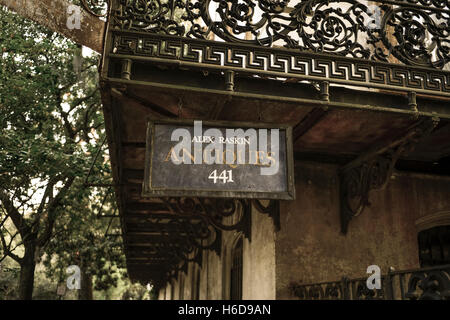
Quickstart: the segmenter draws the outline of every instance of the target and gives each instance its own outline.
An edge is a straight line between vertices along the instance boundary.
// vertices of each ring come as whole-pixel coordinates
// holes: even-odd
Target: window
[[[242,286],[243,264],[243,241],[241,237],[233,249],[231,257],[231,265],[230,288],[230,299],[235,300],[242,300]]]
[[[421,267],[428,267],[440,265],[450,264],[450,225],[446,225],[442,226],[438,226],[427,229],[422,231],[418,233],[419,254],[419,258]]]

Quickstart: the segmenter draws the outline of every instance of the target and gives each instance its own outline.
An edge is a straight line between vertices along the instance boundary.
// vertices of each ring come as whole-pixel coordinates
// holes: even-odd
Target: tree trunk
[[[86,268],[83,263],[82,261],[81,263],[80,269],[81,273],[81,286],[78,297],[79,297],[79,300],[93,300],[93,292],[92,275],[88,273]]]
[[[36,245],[32,243],[25,244],[25,253],[21,265],[19,283],[19,300],[32,300],[32,297],[34,285],[34,276],[36,263],[35,262],[35,257]]]
[[[0,0],[0,5],[3,5],[16,12],[20,15],[54,31],[59,33],[77,43],[88,47],[97,52],[102,53],[103,47],[103,37],[105,26],[105,22],[89,13],[80,6],[81,20],[80,28],[70,29],[67,24],[70,16],[68,11],[69,7],[72,3],[67,0]]]

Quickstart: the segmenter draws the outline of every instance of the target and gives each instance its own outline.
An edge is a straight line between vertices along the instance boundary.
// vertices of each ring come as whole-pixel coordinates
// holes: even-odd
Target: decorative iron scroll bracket
[[[204,217],[181,216],[154,214],[146,215],[144,227],[147,231],[132,231],[138,233],[137,237],[143,237],[150,236],[154,239],[149,242],[145,240],[147,249],[139,253],[144,255],[152,265],[157,265],[166,272],[179,271],[186,263],[191,262],[196,263],[201,267],[203,250],[213,250],[219,257],[221,253],[222,237],[222,232],[208,222]],[[151,236],[146,234],[151,232]]]
[[[156,64],[171,64],[185,68],[198,68],[207,72],[219,72],[232,71],[239,75],[287,78],[296,78],[304,80],[349,85],[444,96],[450,97],[450,74],[447,70],[450,63],[449,39],[450,33],[450,5],[448,1],[405,0],[401,1],[382,0],[375,2],[367,0],[285,0],[281,1],[263,0],[170,0],[162,2],[157,0],[112,0],[109,21],[110,36],[107,55],[114,59],[131,58]],[[226,90],[233,91],[233,85],[228,73],[226,81]],[[322,90],[322,100],[329,98],[326,90]]]
[[[272,218],[276,231],[280,231],[281,229],[280,216],[280,204],[279,200],[270,200],[267,206],[264,206],[258,199],[254,199],[253,204],[257,210],[261,213],[266,214],[270,217]]]
[[[246,238],[250,239],[251,217],[251,204],[249,200],[243,199],[201,198],[185,197],[177,198],[173,197],[171,198],[161,198],[168,208],[171,213],[178,216],[198,216],[204,218],[209,224],[222,231],[242,231]]]
[[[90,14],[96,17],[106,17],[110,3],[111,0],[81,0],[81,4],[84,9]]]
[[[201,250],[213,250],[219,257],[221,253],[222,232],[202,217],[195,222],[193,220],[184,218],[174,218],[168,223],[157,229],[162,229],[162,234],[172,245],[167,248],[159,247],[163,249],[159,253],[163,255],[170,254],[176,256],[180,259],[186,261],[194,261],[198,262],[197,258],[198,254]]]
[[[348,230],[348,226],[351,219],[361,214],[366,207],[370,206],[369,197],[370,191],[376,189],[383,189],[387,184],[392,174],[395,165],[400,156],[412,151],[418,141],[432,132],[439,122],[439,118],[428,118],[418,122],[409,128],[402,137],[391,141],[383,146],[374,148],[363,154],[339,170],[340,188],[340,201],[341,233],[346,234]]]
[[[186,264],[190,262],[196,263],[201,267],[203,250],[212,250],[219,256],[221,255],[222,241],[222,231],[235,231],[242,232],[250,241],[251,233],[251,201],[243,199],[218,199],[184,198],[160,198],[170,213],[166,214],[147,214],[143,217],[138,217],[142,222],[144,218],[147,227],[157,239],[150,244],[151,250],[149,261],[164,270],[165,277],[169,279],[184,269]]]

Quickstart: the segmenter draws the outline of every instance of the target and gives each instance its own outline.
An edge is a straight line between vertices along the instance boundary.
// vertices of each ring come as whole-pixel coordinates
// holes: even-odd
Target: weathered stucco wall
[[[375,264],[381,267],[382,273],[386,273],[390,265],[397,270],[419,267],[416,222],[417,218],[442,210],[448,210],[450,206],[450,182],[427,177],[407,176],[401,175],[391,179],[386,189],[371,191],[369,199],[372,205],[366,208],[362,214],[351,220],[347,235],[340,234],[339,202],[339,185],[336,166],[304,163],[297,163],[295,168],[296,192],[296,200],[291,202],[283,202],[281,206],[281,231],[277,233],[275,246],[276,256],[276,278],[277,284],[276,299],[288,299],[293,298],[289,291],[290,282],[306,283],[338,280],[345,276],[352,278],[366,276],[366,270],[369,265]]]
[[[201,278],[200,285],[200,300],[215,299],[222,299],[221,290],[222,285],[221,280],[221,263],[222,259],[215,252],[211,251],[204,251],[203,256],[203,261],[201,270],[200,274]]]
[[[244,246],[243,284],[243,300],[270,300],[275,299],[275,229],[271,218],[258,212],[253,207],[252,214],[252,229],[251,242],[245,241]]]

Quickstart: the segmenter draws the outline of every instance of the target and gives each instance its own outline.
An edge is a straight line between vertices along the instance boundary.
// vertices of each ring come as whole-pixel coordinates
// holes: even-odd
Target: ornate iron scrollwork
[[[318,284],[304,285],[296,284],[294,283],[290,285],[290,290],[294,296],[302,300],[334,300],[345,299],[346,293],[344,291],[348,289],[343,282],[331,282],[329,283]]]
[[[382,284],[380,289],[369,289],[367,286],[367,278],[349,279],[345,277],[338,281],[305,284],[291,283],[290,288],[292,295],[302,300],[330,300],[328,299],[348,300],[450,300],[450,265],[443,265],[430,268],[402,271],[391,270],[386,274],[381,276]]]
[[[413,274],[410,279],[408,285],[408,292],[406,293],[406,297],[412,300],[450,300],[450,277],[448,272],[441,270],[437,270],[430,272],[418,272]]]
[[[388,62],[391,55],[405,64],[432,67],[442,69],[450,60],[449,40],[450,32],[450,8],[448,2],[443,0],[408,0],[392,3],[392,1],[378,1],[379,5],[373,5],[369,1],[357,0],[258,0],[118,0],[118,6],[114,13],[115,27],[125,30],[143,31],[209,40],[216,37],[228,42],[270,47],[274,45],[304,51],[330,53],[348,57],[369,59]]]
[[[130,256],[131,259],[144,259],[151,264],[158,274],[162,273],[163,279],[169,279],[186,268],[186,263],[193,262],[201,266],[203,250],[213,250],[219,256],[221,255],[222,241],[222,230],[228,231],[233,230],[241,231],[250,238],[251,218],[251,202],[243,199],[217,199],[185,198],[160,198],[167,208],[167,213],[150,213],[127,216],[131,220],[138,219],[139,223],[129,222],[129,233],[134,233],[134,241],[143,241],[146,249],[136,249],[136,256]],[[133,246],[133,242],[128,245]]]
[[[182,197],[180,198],[162,198],[163,202],[167,205],[168,209],[174,214],[182,216],[200,216],[217,229],[225,231],[229,231],[233,230],[242,231],[248,239],[250,236],[250,225],[251,205],[250,201],[243,199],[217,199],[195,198]]]
[[[367,286],[367,279],[362,279],[364,280],[359,280],[352,284],[355,286],[355,295],[357,300],[380,300],[384,299],[384,293],[383,289],[369,289]]]
[[[362,164],[358,167],[346,170],[340,173],[341,225],[342,229],[341,231],[345,234],[347,231],[349,221],[354,217],[358,216],[364,209],[365,207],[370,205],[369,198],[369,191],[375,189],[379,189],[383,188],[391,174],[401,149],[398,149],[392,157],[392,155],[378,156]]]
[[[281,228],[280,215],[280,202],[277,200],[270,200],[267,206],[263,205],[260,200],[254,198],[253,203],[253,204],[257,210],[261,213],[269,215],[272,219],[275,227],[278,232]]]
[[[381,6],[385,12],[383,18],[383,24],[378,31],[378,36],[371,36],[371,42],[381,41],[384,45],[388,52],[404,63],[407,64],[429,67],[442,68],[450,61],[450,53],[449,46],[450,42],[449,7],[448,1],[439,0],[435,1],[419,1],[425,7],[408,7],[408,3],[414,4],[413,0],[408,0],[404,7]],[[393,31],[393,37],[386,36],[390,27]],[[387,54],[382,54],[381,57],[375,56],[380,59],[387,58]]]
[[[146,245],[151,247],[150,260],[157,264],[164,270],[167,280],[183,269],[186,263],[193,262],[201,265],[203,250],[213,250],[220,257],[222,244],[222,230],[228,231],[233,230],[241,231],[250,238],[250,201],[239,199],[213,199],[191,198],[161,198],[167,207],[170,214],[147,214],[139,219],[146,222],[146,228],[158,237],[150,242],[146,241]]]
[[[107,14],[108,9],[110,5],[110,0],[80,0],[81,2],[82,7],[92,15],[96,16],[97,17],[105,17]]]
[[[375,3],[364,0],[186,0],[114,0],[110,18],[112,37],[111,58],[143,56],[160,63],[175,63],[180,61],[191,67],[196,64],[205,70],[220,72],[231,71],[245,75],[254,74],[264,76],[299,79],[410,92],[450,96],[450,8],[447,0],[429,0],[379,1]]]
[[[158,214],[148,215],[144,218],[145,224],[139,228],[132,231],[138,234],[137,237],[144,237],[145,249],[140,249],[134,257],[130,252],[130,258],[143,258],[169,275],[174,272],[183,271],[187,262],[194,262],[201,266],[202,258],[202,251],[206,249],[215,251],[219,256],[221,253],[221,246],[222,244],[221,231],[213,226],[203,217],[199,216],[195,217],[189,216],[184,217],[176,216],[158,216]],[[146,239],[147,234],[152,237],[151,242]]]
[[[389,144],[386,148],[382,147],[361,156],[339,171],[340,184],[340,201],[341,229],[342,233],[346,234],[348,229],[348,225],[351,219],[361,214],[365,207],[370,206],[369,197],[370,190],[379,189],[384,188],[392,174],[396,162],[401,154],[405,154],[413,149],[418,140],[430,133],[438,123],[439,119],[426,119],[413,127],[401,138]]]
[[[174,223],[178,226],[178,230],[180,230],[179,240],[189,244],[194,247],[200,250],[209,249],[214,250],[220,257],[221,249],[221,231],[209,223],[207,220],[202,218],[197,222],[193,222],[188,220],[182,219],[176,219]]]

